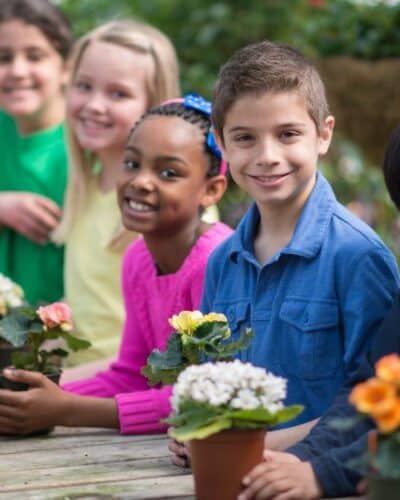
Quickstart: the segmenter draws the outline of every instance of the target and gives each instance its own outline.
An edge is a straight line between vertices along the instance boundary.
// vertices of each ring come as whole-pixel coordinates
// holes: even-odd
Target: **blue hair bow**
[[[209,117],[211,116],[211,112],[212,108],[211,103],[205,99],[200,95],[196,93],[190,93],[185,96],[183,100],[184,106],[189,109],[193,109],[198,111]],[[206,143],[209,148],[217,158],[221,158],[222,156],[221,152],[216,143],[214,135],[210,127],[207,137]]]

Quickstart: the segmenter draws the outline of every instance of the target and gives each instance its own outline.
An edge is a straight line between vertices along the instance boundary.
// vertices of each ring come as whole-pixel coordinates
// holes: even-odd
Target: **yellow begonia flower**
[[[174,315],[169,319],[169,323],[175,330],[179,334],[191,336],[198,326],[203,323],[203,316],[201,312],[196,310],[197,311],[181,311],[178,315]]]
[[[225,315],[221,313],[219,313],[211,312],[204,316],[203,320],[204,324],[206,322],[220,322],[227,323],[227,319]],[[228,339],[231,335],[231,331],[228,327],[225,332],[224,339]]]
[[[227,319],[225,315],[221,313],[218,313],[213,312],[206,314],[203,318],[203,322],[223,322],[227,323]]]
[[[378,361],[375,366],[376,368],[376,373],[379,378],[387,382],[392,382],[400,384],[400,356],[396,354],[392,354],[385,356]]]

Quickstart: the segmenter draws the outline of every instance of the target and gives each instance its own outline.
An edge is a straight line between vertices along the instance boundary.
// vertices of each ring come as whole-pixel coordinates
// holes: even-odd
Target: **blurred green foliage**
[[[70,18],[77,36],[105,21],[133,16],[155,25],[171,38],[179,54],[183,92],[196,91],[210,98],[219,67],[240,47],[265,38],[291,44],[313,58],[345,55],[371,61],[400,55],[400,4],[394,5],[384,0],[366,1],[344,0],[114,0],[56,0]],[[362,153],[344,141],[336,139],[334,151],[322,168],[331,181],[340,201],[351,204],[352,209],[361,213],[377,230],[393,249],[397,248],[400,256],[399,226],[396,212],[388,198],[380,170],[366,167],[371,163]],[[236,224],[248,203],[248,197],[230,182],[230,187],[220,207],[222,218],[232,225]],[[351,164],[359,166],[352,169],[344,166]],[[357,88],[351,88],[348,92],[357,92]]]
[[[391,5],[383,0],[374,2],[357,2],[352,0],[141,0],[57,0],[72,21],[75,32],[78,36],[98,24],[107,20],[132,16],[142,19],[156,26],[169,35],[176,47],[181,61],[183,90],[195,89],[209,97],[219,68],[235,50],[244,45],[265,38],[292,44],[310,56],[347,55],[372,60],[384,57],[394,57],[400,55],[400,5]]]

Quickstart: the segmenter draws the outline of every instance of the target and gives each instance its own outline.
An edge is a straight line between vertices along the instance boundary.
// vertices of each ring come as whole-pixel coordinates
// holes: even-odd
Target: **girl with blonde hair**
[[[67,115],[70,170],[65,200],[65,208],[61,222],[52,237],[59,244],[66,243],[65,268],[64,272],[66,299],[72,309],[77,334],[93,343],[91,349],[73,355],[69,361],[73,365],[114,356],[117,352],[124,315],[119,279],[122,255],[127,246],[137,235],[122,228],[115,192],[116,177],[121,168],[124,149],[130,129],[144,112],[165,100],[179,95],[178,66],[175,50],[167,37],[155,28],[139,21],[128,20],[110,22],[88,33],[77,42],[72,58],[70,83],[67,92]]]

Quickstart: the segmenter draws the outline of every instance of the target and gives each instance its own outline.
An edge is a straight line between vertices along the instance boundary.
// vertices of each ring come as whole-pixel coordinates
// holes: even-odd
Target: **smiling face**
[[[148,99],[146,82],[147,76],[151,70],[149,56],[140,54],[130,49],[110,43],[99,41],[92,41],[84,51],[72,82],[67,99],[67,112],[70,124],[81,147],[100,156],[123,151],[131,127],[145,111],[148,105]]]
[[[201,209],[217,201],[223,190],[219,190],[219,196],[213,191],[213,187],[221,176],[206,178],[210,160],[204,150],[204,135],[198,127],[175,116],[162,116],[155,115],[146,117],[137,127],[130,138],[124,155],[123,168],[117,183],[118,199],[124,226],[129,230],[136,231],[145,234],[152,234],[172,236],[200,224],[200,215]]]
[[[333,126],[333,118],[329,116],[320,134],[309,114],[303,97],[294,92],[285,93],[265,93],[261,95],[244,95],[237,100],[227,114],[223,130],[223,138],[220,142],[232,176],[236,183],[256,201],[261,213],[266,210],[285,209],[293,206],[302,207],[314,186],[319,155],[326,153],[330,143]]]
[[[63,103],[62,86],[65,82],[67,74],[65,68],[64,62],[60,55],[38,28],[18,20],[12,20],[0,23],[0,107],[15,118],[21,129],[28,128],[30,132],[53,125],[55,114],[59,118],[59,114],[63,114]],[[56,112],[54,106],[58,107]]]

